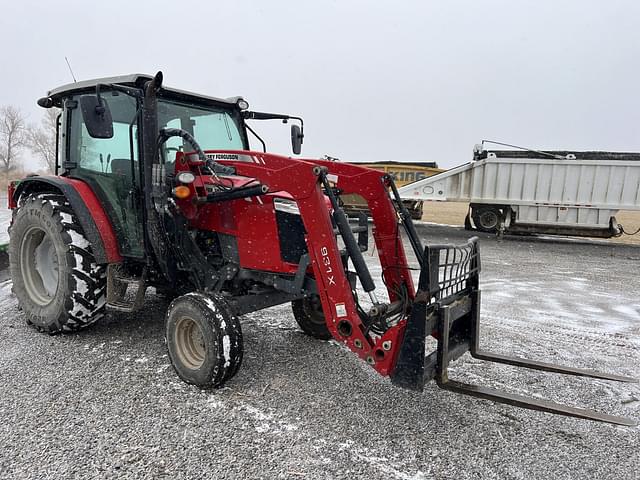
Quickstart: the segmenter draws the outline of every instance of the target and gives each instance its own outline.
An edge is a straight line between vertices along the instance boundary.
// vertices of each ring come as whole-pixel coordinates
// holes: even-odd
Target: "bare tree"
[[[11,106],[4,106],[0,108],[0,166],[4,166],[5,175],[17,167],[18,156],[20,152],[21,148],[25,146],[27,138],[27,131],[24,117],[22,113],[18,108]]]
[[[27,142],[30,149],[33,153],[37,155],[44,164],[49,172],[51,173],[55,172],[56,153],[56,130],[57,118],[59,114],[59,110],[55,108],[50,108],[45,110],[40,126],[31,125],[28,130]]]

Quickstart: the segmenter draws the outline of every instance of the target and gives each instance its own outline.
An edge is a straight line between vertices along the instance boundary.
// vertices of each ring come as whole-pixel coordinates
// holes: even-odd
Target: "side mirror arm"
[[[96,84],[96,90],[97,104],[95,108],[95,112],[100,115],[103,115],[105,111],[105,107],[103,106],[103,102],[100,93],[100,84]]]

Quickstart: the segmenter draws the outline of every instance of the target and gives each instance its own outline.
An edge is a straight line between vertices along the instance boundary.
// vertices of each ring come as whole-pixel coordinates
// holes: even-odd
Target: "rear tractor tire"
[[[10,232],[9,252],[13,291],[28,323],[40,331],[51,334],[76,331],[93,323],[104,315],[106,300],[106,270],[104,266],[97,265],[89,242],[86,238],[71,207],[63,195],[50,193],[30,194],[20,199],[18,207],[14,211]]]
[[[328,340],[333,337],[327,327],[320,298],[317,294],[312,296],[292,301],[292,310],[297,323],[306,334],[317,339],[324,340]]]
[[[243,355],[243,339],[239,319],[233,314],[222,296],[193,292],[176,298],[170,305],[166,317],[166,340],[169,356],[176,373],[185,382],[202,387],[217,387],[222,385],[236,374],[241,364]]]

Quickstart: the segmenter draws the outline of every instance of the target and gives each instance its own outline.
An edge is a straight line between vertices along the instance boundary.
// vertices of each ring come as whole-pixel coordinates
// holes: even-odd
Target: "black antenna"
[[[70,64],[67,57],[66,56],[64,57],[67,64],[72,77],[74,81],[74,83],[77,83],[77,81]]]

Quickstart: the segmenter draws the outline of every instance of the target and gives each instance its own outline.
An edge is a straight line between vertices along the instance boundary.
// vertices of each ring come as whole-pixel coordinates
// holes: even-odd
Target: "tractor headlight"
[[[190,184],[194,182],[195,180],[195,176],[192,172],[186,171],[184,171],[177,174],[176,179],[179,182],[183,184]]]
[[[241,110],[247,110],[249,107],[249,105],[247,101],[243,99],[238,99],[237,104],[238,108]]]

